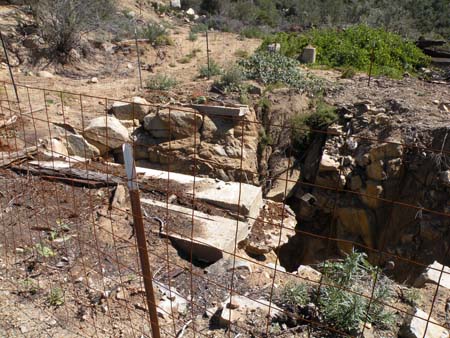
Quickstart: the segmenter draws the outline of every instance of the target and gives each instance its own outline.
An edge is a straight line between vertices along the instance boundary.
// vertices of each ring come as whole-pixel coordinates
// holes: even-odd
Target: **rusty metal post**
[[[206,32],[206,38],[207,56],[207,63],[208,75],[208,79],[210,79],[211,75],[211,63],[210,58],[209,41],[209,33],[208,35],[209,27],[209,22],[207,23],[205,34]]]
[[[6,48],[6,44],[2,33],[0,30],[0,38],[5,56],[5,58],[9,71],[10,76],[15,93],[17,102],[19,104],[20,102],[18,93],[17,88],[12,70],[12,68],[9,59],[8,53]]]
[[[373,66],[375,59],[375,46],[372,47],[371,56],[369,72],[368,87],[370,87],[371,80],[372,76]]]
[[[142,76],[141,65],[140,56],[140,52],[138,40],[137,33],[137,24],[135,20],[135,29],[134,33],[135,37],[135,43],[137,55],[138,67],[139,81],[140,89],[144,88],[143,87]]]
[[[133,147],[129,144],[124,144],[123,147],[124,160],[128,181],[128,185],[132,209],[135,233],[136,235],[140,260],[144,281],[147,302],[150,318],[153,338],[160,338],[160,331],[156,306],[155,296],[153,286],[153,278],[150,266],[145,234],[141,206],[140,197],[135,165],[133,155]]]

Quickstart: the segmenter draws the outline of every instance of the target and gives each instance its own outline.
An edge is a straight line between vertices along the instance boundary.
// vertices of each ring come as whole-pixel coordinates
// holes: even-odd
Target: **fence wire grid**
[[[47,140],[56,138],[67,144],[74,135],[83,135],[92,118],[108,116],[113,102],[132,103],[119,100],[21,85],[17,86],[20,102],[16,102],[12,84],[3,81],[0,86],[2,124],[1,147],[1,228],[0,257],[1,285],[0,315],[4,316],[0,335],[10,336],[18,330],[23,336],[96,337],[153,337],[133,222],[133,213],[128,203],[127,177],[122,162],[120,143],[125,142],[120,135],[110,134],[107,125],[100,136],[108,150],[108,156],[89,158],[90,148],[82,142],[84,156],[69,155]],[[384,282],[378,267],[364,293],[335,283],[326,278],[326,268],[317,279],[284,270],[272,250],[272,265],[242,250],[241,232],[252,224],[271,227],[281,247],[285,233],[294,233],[305,240],[320,240],[326,243],[326,256],[331,257],[337,246],[350,246],[371,256],[374,264],[389,261],[424,270],[428,264],[386,250],[386,243],[374,248],[361,241],[351,241],[338,236],[331,225],[328,236],[303,229],[299,217],[294,224],[285,221],[292,216],[285,200],[277,204],[278,216],[263,218],[245,208],[253,177],[258,177],[260,173],[244,167],[246,152],[245,131],[249,128],[261,129],[262,125],[256,118],[219,116],[239,130],[240,150],[236,161],[229,161],[228,168],[236,174],[231,195],[204,197],[202,188],[207,184],[223,184],[216,180],[207,180],[204,170],[216,166],[214,160],[198,156],[198,146],[202,141],[199,130],[205,115],[184,107],[149,105],[152,111],[168,110],[168,126],[157,130],[167,139],[165,148],[135,138],[129,140],[135,150],[153,148],[161,161],[155,171],[138,169],[137,182],[139,186],[150,266],[153,274],[153,287],[156,291],[160,333],[162,337],[357,337],[365,337],[364,332],[371,329],[370,307],[382,307],[402,317],[418,315],[413,309],[376,296],[379,284]],[[320,297],[327,288],[338,288],[351,295],[368,300],[365,321],[357,333],[347,333],[317,315],[306,315],[292,307],[285,307],[277,301],[277,294],[287,282],[304,283]],[[288,153],[289,167],[277,180],[283,181],[286,196],[290,184],[300,187],[322,189],[333,195],[332,220],[336,219],[336,207],[341,194],[352,194],[376,200],[387,207],[394,205],[422,214],[427,213],[446,218],[450,215],[442,211],[366,194],[335,185],[316,184],[291,178],[288,172],[296,166]],[[181,168],[174,168],[173,154],[180,146],[172,134],[179,131],[170,116],[175,112],[184,112],[186,118],[194,121],[192,131],[182,131],[190,140],[189,147],[182,149],[188,154]],[[436,303],[440,285],[434,285],[432,296],[425,301],[428,310],[425,317],[417,317],[427,323],[422,337],[429,337],[427,330],[448,327],[432,319],[437,317]],[[214,233],[225,234],[224,226],[234,225],[227,235],[232,237],[232,245],[216,243],[216,249],[197,229],[209,229],[211,219],[215,224]],[[403,149],[403,156],[411,150],[450,156],[445,149],[426,149],[394,142]],[[296,324],[278,326],[273,323],[284,317]],[[272,126],[291,133],[293,126],[286,123]],[[206,252],[217,257],[208,262],[198,258]],[[448,257],[448,249],[435,259],[445,264]],[[315,130],[319,135],[338,136],[334,131]],[[129,128],[132,132],[140,127],[133,117]],[[440,280],[449,272],[436,269]],[[137,115],[141,105],[133,104],[133,114]],[[221,262],[228,264],[213,270]],[[362,138],[358,141],[380,142]]]

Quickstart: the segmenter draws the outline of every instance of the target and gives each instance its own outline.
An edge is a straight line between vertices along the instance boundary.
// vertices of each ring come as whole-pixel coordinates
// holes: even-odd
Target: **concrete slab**
[[[450,268],[439,263],[439,262],[435,261],[434,263],[428,266],[425,270],[417,279],[414,284],[415,287],[423,287],[427,283],[439,284],[441,286],[450,289]]]
[[[240,117],[245,116],[249,111],[249,107],[246,105],[234,107],[216,106],[203,105],[199,105],[193,104],[195,105],[191,105],[191,107],[207,115],[214,115],[223,116]]]
[[[233,253],[236,244],[246,239],[250,231],[250,226],[247,222],[243,222],[223,217],[210,215],[181,206],[166,203],[147,199],[140,200],[144,206],[147,205],[160,210],[159,217],[163,218],[166,214],[168,208],[169,216],[175,217],[181,223],[176,225],[176,228],[162,228],[162,233],[170,238],[179,249],[188,253],[192,252],[193,256],[198,260],[210,263],[215,262],[224,257],[224,252]],[[193,228],[193,236],[191,237]]]
[[[248,184],[236,182],[225,182],[209,178],[196,177],[187,175],[158,170],[137,167],[136,169],[138,176],[141,176],[141,180],[150,179],[154,179],[169,180],[182,185],[186,185],[185,193],[189,194],[193,194],[193,185],[195,180],[195,198],[199,200],[230,211],[235,213],[239,213],[240,216],[249,218],[254,220],[259,216],[260,210],[264,204],[262,196],[262,188]]]
[[[196,186],[195,197],[201,200],[230,211],[237,213],[242,216],[255,220],[259,216],[260,210],[263,207],[264,203],[262,196],[262,189],[259,187],[247,184],[241,184],[237,182],[227,182],[212,180],[201,183]]]

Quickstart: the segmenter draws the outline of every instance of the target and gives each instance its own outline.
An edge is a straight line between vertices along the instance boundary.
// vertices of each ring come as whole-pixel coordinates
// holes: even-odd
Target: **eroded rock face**
[[[256,118],[254,111],[250,110],[245,116],[232,118],[228,117],[203,115],[194,110],[186,112],[184,108],[179,110],[175,109],[165,109],[155,113],[151,113],[144,118],[144,126],[133,133],[133,138],[141,140],[135,149],[140,159],[147,159],[149,167],[170,164],[171,170],[187,174],[205,175],[218,178],[224,181],[237,181],[241,179],[246,183],[259,183],[257,163],[258,129],[254,122]],[[149,145],[145,151],[145,144]]]
[[[339,127],[334,125],[320,151],[314,148],[314,141],[305,157],[301,173],[302,179],[320,187],[297,185],[291,206],[307,231],[325,235],[330,234],[330,225],[336,226],[330,236],[351,242],[342,242],[335,247],[340,253],[352,251],[351,241],[356,242],[375,249],[379,248],[403,257],[412,257],[428,264],[447,250],[450,242],[438,239],[449,238],[446,231],[450,225],[450,218],[441,215],[450,211],[449,171],[443,164],[442,156],[433,152],[420,150],[425,148],[450,150],[450,139],[447,128],[437,124],[433,129],[428,126],[422,130],[416,129],[416,118],[406,122],[401,116],[410,114],[410,108],[403,107],[400,102],[387,101],[382,108],[372,103],[345,107],[340,110]],[[416,276],[412,276],[411,268],[397,261],[395,272],[400,275],[404,272],[411,276],[413,282]],[[317,252],[322,246],[311,247],[305,238],[303,252]],[[389,126],[378,123],[377,117],[382,111],[389,119]],[[421,207],[438,213],[422,212]]]
[[[194,110],[188,112],[183,109],[183,111],[165,109],[158,112],[147,115],[144,119],[144,128],[153,136],[157,138],[168,139],[178,139],[194,135],[194,134],[198,133],[203,121],[203,116]]]

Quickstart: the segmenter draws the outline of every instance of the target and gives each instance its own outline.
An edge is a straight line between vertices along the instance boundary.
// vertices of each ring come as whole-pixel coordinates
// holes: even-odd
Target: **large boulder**
[[[68,133],[65,139],[67,148],[69,155],[74,156],[78,156],[88,158],[92,158],[97,157],[101,154],[98,148],[88,142],[82,135],[76,134]]]
[[[384,160],[390,158],[397,158],[402,156],[403,154],[403,148],[401,144],[395,143],[384,143],[374,147],[370,150],[369,155],[371,161],[375,161]],[[395,141],[398,142],[400,141]]]
[[[171,109],[164,109],[155,114],[149,114],[144,119],[144,127],[153,137],[167,139],[178,139],[192,136],[196,133],[199,133],[199,130],[203,122],[203,117],[196,110],[186,111],[179,111]]]
[[[141,123],[146,115],[148,115],[152,107],[151,107],[150,103],[143,98],[139,97],[132,97],[131,103],[118,101],[113,103],[110,112],[114,114],[117,119],[122,120],[131,120],[138,119]]]
[[[101,152],[106,152],[110,150],[118,148],[122,146],[122,144],[130,141],[129,133],[126,127],[122,125],[118,119],[112,116],[103,116],[91,120],[88,126],[84,132],[84,136],[89,142],[94,144],[99,148]]]

